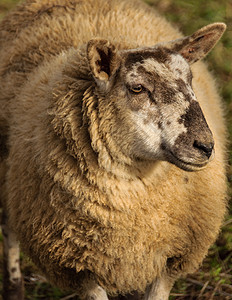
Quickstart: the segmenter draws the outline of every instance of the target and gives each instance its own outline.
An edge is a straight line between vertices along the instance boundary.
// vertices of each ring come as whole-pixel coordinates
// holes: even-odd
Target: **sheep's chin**
[[[172,152],[169,152],[167,156],[167,160],[171,163],[175,165],[181,169],[182,169],[189,172],[199,171],[205,169],[209,162],[213,159],[213,155],[208,159],[200,163],[195,163],[191,161],[192,162],[185,161],[180,158],[176,157]]]

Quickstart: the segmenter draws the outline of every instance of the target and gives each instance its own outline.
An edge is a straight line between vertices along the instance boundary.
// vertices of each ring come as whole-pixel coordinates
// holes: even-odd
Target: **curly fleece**
[[[52,282],[64,288],[70,288],[80,291],[87,278],[93,278],[110,294],[144,291],[147,285],[163,272],[173,277],[192,272],[199,266],[217,235],[225,212],[225,193],[226,189],[224,156],[226,136],[222,111],[214,80],[203,63],[198,62],[192,68],[194,77],[193,86],[215,140],[216,157],[205,170],[188,173],[166,162],[150,162],[134,161],[120,151],[120,144],[109,136],[109,132],[117,131],[120,124],[120,118],[115,107],[96,91],[86,56],[86,44],[92,37],[99,36],[109,40],[122,50],[144,45],[149,46],[161,42],[178,38],[182,35],[153,10],[141,2],[112,0],[67,1],[61,0],[28,0],[7,16],[0,24],[0,101],[1,105],[0,128],[2,134],[8,130],[10,153],[8,159],[7,186],[7,199],[11,225],[17,233],[23,249]]]

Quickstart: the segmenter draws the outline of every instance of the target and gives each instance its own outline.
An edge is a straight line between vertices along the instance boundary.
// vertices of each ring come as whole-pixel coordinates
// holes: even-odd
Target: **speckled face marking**
[[[205,157],[202,159],[201,154],[192,154],[189,152],[200,152],[193,147],[198,134],[201,135],[201,131],[211,139],[213,138],[205,120],[192,88],[192,73],[189,64],[180,54],[171,52],[169,49],[156,47],[153,51],[144,49],[136,52],[135,51],[129,52],[125,59],[125,64],[122,70],[125,80],[128,97],[128,104],[132,113],[132,118],[136,128],[136,140],[134,148],[134,154],[141,158],[141,152],[144,159],[152,159],[156,158],[170,160],[168,161],[179,160],[184,164],[189,162],[185,156],[190,157],[190,163],[195,164],[194,157],[198,156],[196,164],[203,164]]]
[[[215,23],[204,27],[189,36],[155,45],[154,47],[141,48],[126,50],[118,50],[110,41],[103,39],[96,39],[90,40],[87,46],[87,57],[90,70],[96,85],[96,92],[107,100],[103,103],[110,106],[115,113],[115,118],[110,135],[120,147],[125,156],[133,159],[158,160],[166,160],[185,170],[191,171],[198,170],[205,166],[213,156],[214,144],[212,134],[207,124],[192,88],[192,76],[190,65],[202,58],[213,48],[227,27],[222,23]]]

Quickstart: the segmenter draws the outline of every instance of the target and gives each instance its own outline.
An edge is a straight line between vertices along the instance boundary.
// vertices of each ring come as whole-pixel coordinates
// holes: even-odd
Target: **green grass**
[[[19,1],[17,0],[0,0],[0,18],[4,16],[5,13],[16,5]]]
[[[232,133],[232,32],[232,1],[224,0],[210,0],[206,1],[198,0],[143,0],[155,7],[169,20],[176,26],[181,29],[184,34],[189,35],[202,26],[206,25],[213,22],[225,22],[228,28],[222,39],[211,53],[207,56],[207,61],[209,68],[214,74],[217,80],[220,92],[225,103],[229,135],[231,141]],[[209,254],[205,260],[203,265],[198,272],[184,279],[180,279],[175,285],[170,299],[189,299],[232,299],[232,217],[232,204],[230,204],[230,210],[219,237],[217,241],[209,250]],[[76,296],[69,293],[63,293],[45,282],[43,278],[37,275],[38,273],[29,259],[22,255],[22,267],[25,278],[26,292],[26,299],[36,300],[37,299],[76,299]],[[19,1],[16,0],[0,0],[0,18]],[[230,162],[228,168],[229,194],[232,195],[232,148],[230,144],[229,154]],[[0,277],[0,290],[1,288],[1,275]]]

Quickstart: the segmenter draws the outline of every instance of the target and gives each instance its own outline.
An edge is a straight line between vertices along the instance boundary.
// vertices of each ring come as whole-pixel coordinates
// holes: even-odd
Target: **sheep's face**
[[[112,100],[122,116],[117,131],[117,141],[122,143],[123,150],[136,159],[155,160],[166,160],[185,170],[191,171],[201,169],[212,159],[214,151],[214,143],[212,135],[192,88],[192,75],[190,64],[205,56],[220,37],[226,26],[217,23],[203,28],[190,37],[165,44],[147,48],[141,48],[117,52],[114,47],[104,40],[92,40],[89,45],[88,54],[90,65],[99,89],[107,97]],[[115,136],[115,130],[111,137]]]
[[[133,133],[132,151],[135,156],[144,159],[156,159],[167,160],[185,169],[197,169],[205,166],[212,157],[213,148],[214,144],[212,135],[205,120],[202,112],[192,88],[192,73],[189,65],[184,58],[180,55],[162,47],[158,47],[151,50],[147,49],[132,51],[128,51],[125,56],[120,72],[121,90],[124,90],[125,109],[130,110],[130,122],[133,126],[134,134]]]

